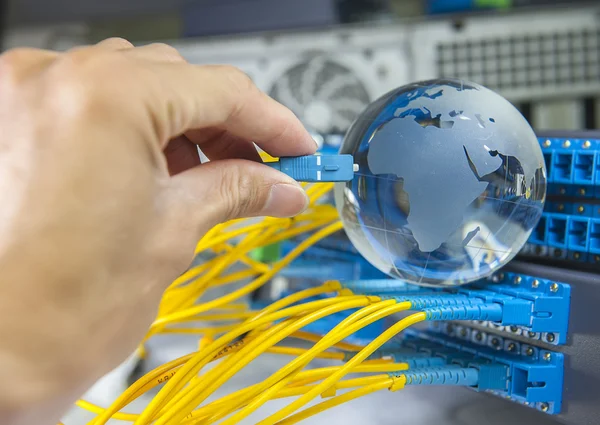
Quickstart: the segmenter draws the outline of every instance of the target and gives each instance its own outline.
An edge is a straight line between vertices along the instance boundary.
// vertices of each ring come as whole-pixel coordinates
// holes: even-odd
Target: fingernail
[[[321,149],[322,145],[324,144],[324,140],[322,135],[315,133],[311,133],[311,137],[316,146],[317,150]]]
[[[303,189],[297,184],[280,183],[272,186],[271,188],[269,197],[263,210],[263,214],[262,215],[274,217],[291,217],[301,213],[308,207],[309,201],[308,197]]]

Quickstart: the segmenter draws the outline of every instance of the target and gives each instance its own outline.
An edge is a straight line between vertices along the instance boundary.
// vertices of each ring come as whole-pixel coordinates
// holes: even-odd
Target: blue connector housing
[[[514,325],[519,326],[527,333],[541,333],[545,342],[556,345],[567,343],[567,338],[570,310],[571,288],[568,284],[511,273],[500,273],[491,278],[492,283],[480,281],[473,285],[473,289],[459,289],[460,293],[473,290],[471,296],[477,297],[488,291],[513,300],[508,303],[514,305],[505,310],[502,324],[508,326]],[[519,303],[527,303],[531,309],[526,320],[521,320],[525,315],[525,309],[521,307]]]
[[[490,304],[458,305],[452,306],[444,306],[440,307],[423,309],[427,316],[427,320],[457,321],[468,320],[472,320],[498,322],[502,322],[504,307],[498,303],[492,303]]]
[[[517,330],[524,335],[532,335],[551,344],[558,345],[566,343],[567,337],[571,289],[568,284],[509,273],[501,273],[467,286],[450,289],[441,289],[417,287],[397,280],[371,280],[342,282],[343,286],[356,294],[374,295],[386,299],[394,299],[399,302],[408,301],[413,303],[412,309],[426,311],[429,320],[458,321],[482,321],[491,322],[496,326],[502,326]]]
[[[438,367],[428,368],[412,371],[396,372],[392,375],[396,375],[403,374],[406,378],[406,385],[445,385],[474,387],[478,385],[479,377],[478,369],[470,368],[462,368],[447,366],[445,367]]]
[[[600,140],[592,139],[584,139],[574,138],[570,139],[562,138],[539,138],[539,140],[545,159],[549,183],[600,185]]]
[[[523,346],[521,350],[515,350],[513,346],[518,343],[506,341],[507,345],[502,345],[496,348],[479,345],[430,331],[421,331],[410,329],[403,334],[400,346],[415,350],[416,353],[424,353],[428,356],[439,357],[458,367],[476,369],[478,373],[477,385],[472,387],[477,390],[489,392],[535,408],[549,414],[557,414],[561,412],[563,385],[564,354],[542,350],[529,346]],[[400,344],[395,340],[395,345]]]
[[[344,182],[351,181],[354,177],[354,173],[358,171],[353,161],[352,155],[308,155],[310,156],[290,157],[285,157],[273,162],[267,162],[266,165],[281,172],[300,182]]]

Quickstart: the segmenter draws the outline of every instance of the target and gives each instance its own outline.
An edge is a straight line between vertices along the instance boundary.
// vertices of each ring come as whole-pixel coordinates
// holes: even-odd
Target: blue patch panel
[[[600,185],[600,140],[590,139],[544,138],[540,137],[539,139],[546,164],[549,183],[588,185],[596,186]]]
[[[561,413],[564,369],[564,358],[563,354],[541,349],[497,336],[481,337],[478,342],[467,338],[458,338],[446,332],[447,328],[439,329],[434,326],[431,330],[423,331],[409,329],[381,349],[379,355],[391,355],[395,358],[398,352],[402,354],[398,358],[426,359],[441,358],[449,365],[455,365],[462,368],[488,366],[498,366],[490,368],[482,368],[488,375],[479,376],[480,387],[486,388],[485,382],[498,382],[501,374],[505,374],[504,379],[506,383],[503,389],[494,384],[494,389],[488,389],[483,391],[532,407],[549,414],[555,415]],[[472,335],[482,335],[479,331]],[[494,341],[494,345],[489,345],[490,341]]]
[[[562,258],[572,260],[600,263],[600,216],[595,215],[600,211],[600,205],[588,205],[586,209],[580,208],[577,215],[549,212],[543,213],[539,223],[530,236],[528,243],[536,248],[526,247],[523,254],[533,253],[539,256],[550,255],[556,258]],[[554,209],[550,204],[549,208]],[[586,210],[590,214],[585,214]]]
[[[501,322],[488,324],[492,326],[504,329],[555,345],[565,344],[567,340],[571,293],[571,289],[568,284],[550,281],[533,277],[508,273],[499,273],[489,279],[485,279],[464,287],[444,289],[421,288],[395,280],[359,281],[341,282],[345,287],[356,293],[360,293],[414,302],[414,309],[427,308],[436,305],[448,306],[473,305],[475,301],[485,304],[501,304],[503,308],[503,317]],[[428,300],[427,306],[422,302]],[[435,304],[436,301],[443,304]]]

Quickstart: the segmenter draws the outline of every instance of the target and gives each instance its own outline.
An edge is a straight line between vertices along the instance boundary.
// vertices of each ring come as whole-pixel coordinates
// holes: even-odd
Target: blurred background
[[[118,35],[138,44],[164,41],[176,47],[192,63],[232,64],[244,70],[259,87],[292,109],[313,132],[322,136],[320,141],[335,148],[355,117],[372,101],[393,88],[421,79],[456,77],[474,81],[499,92],[517,106],[536,130],[599,128],[600,124],[600,1],[553,0],[94,0],[0,0],[0,49],[27,46],[61,50]],[[315,419],[309,423],[397,424],[396,414],[379,406],[397,406],[406,421],[415,424],[510,424],[548,423],[519,410],[513,414],[503,400],[478,398],[466,391],[456,400],[447,391],[420,392],[374,395]],[[105,406],[126,387],[132,361],[100,382],[86,398]],[[190,339],[183,342],[161,341],[152,353],[157,364],[190,351]],[[272,368],[274,359],[261,357],[261,364],[246,372],[240,379],[251,381],[264,378]],[[65,425],[84,424],[93,417],[76,409],[65,418]],[[425,401],[434,394],[436,398],[435,409]]]
[[[439,77],[460,77],[485,85],[499,92],[515,104],[536,129],[574,129],[597,128],[600,122],[600,10],[597,1],[553,0],[117,0],[1,0],[3,49],[22,45],[59,49],[97,41],[110,36],[122,36],[138,44],[165,41],[178,47],[187,59],[196,63],[228,63],[243,68],[260,87],[294,110],[316,134],[342,134],[365,105],[390,89],[415,80]]]

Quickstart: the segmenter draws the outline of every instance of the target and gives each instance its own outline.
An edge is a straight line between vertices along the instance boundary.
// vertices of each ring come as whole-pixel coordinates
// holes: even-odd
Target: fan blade
[[[300,95],[302,104],[307,105],[314,96],[314,92],[316,91],[317,87],[317,81],[319,73],[324,69],[325,65],[325,60],[321,55],[310,60],[302,78]]]
[[[348,74],[344,75],[335,76],[328,81],[324,83],[321,87],[317,92],[315,98],[325,101],[329,101],[333,96],[334,98],[335,93],[347,86],[356,86],[361,84],[356,77],[352,74]]]

